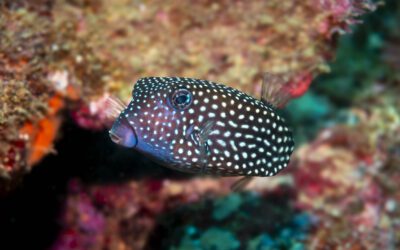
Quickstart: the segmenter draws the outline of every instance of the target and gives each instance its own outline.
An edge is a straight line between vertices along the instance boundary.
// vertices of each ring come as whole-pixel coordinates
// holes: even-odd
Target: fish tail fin
[[[108,108],[106,112],[107,117],[114,119],[118,117],[119,115],[127,106],[121,99],[115,96],[108,96],[107,101],[107,106]]]
[[[284,86],[290,81],[290,74],[282,74],[264,73],[261,91],[261,100],[270,104],[278,108],[282,108],[289,102],[291,98],[290,94]]]
[[[244,189],[251,181],[253,179],[252,176],[246,176],[242,178],[241,178],[234,183],[232,184],[231,189],[234,192],[239,192],[244,190]]]

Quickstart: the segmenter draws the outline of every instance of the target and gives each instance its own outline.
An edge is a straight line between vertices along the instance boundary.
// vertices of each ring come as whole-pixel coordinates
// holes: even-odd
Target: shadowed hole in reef
[[[66,188],[69,180],[76,177],[88,184],[113,183],[145,178],[191,178],[192,176],[179,173],[157,165],[132,149],[123,148],[112,143],[106,130],[97,132],[84,130],[76,126],[71,120],[67,118],[60,133],[61,137],[56,143],[55,148],[57,153],[46,157],[25,176],[22,182],[16,189],[4,197],[0,197],[0,249],[48,249],[56,238],[59,231],[58,219],[66,196]]]

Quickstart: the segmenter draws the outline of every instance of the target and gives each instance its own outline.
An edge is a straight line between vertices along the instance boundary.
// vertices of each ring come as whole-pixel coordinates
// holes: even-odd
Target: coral
[[[1,179],[0,190],[9,188],[21,174],[26,172],[46,154],[53,152],[53,143],[58,134],[58,130],[62,121],[61,111],[67,106],[69,100],[86,99],[103,90],[98,87],[82,88],[78,85],[83,81],[88,82],[101,82],[97,74],[104,74],[108,72],[92,61],[88,64],[80,66],[67,60],[80,49],[85,50],[84,55],[90,55],[90,51],[86,48],[70,48],[67,44],[70,38],[76,44],[83,43],[74,37],[69,37],[72,33],[73,28],[68,32],[54,25],[47,15],[44,9],[52,6],[36,8],[41,5],[29,4],[21,1],[0,4],[0,59],[0,99],[0,167]],[[58,67],[73,67],[70,65],[77,65],[69,71],[57,71]],[[68,26],[60,23],[60,27]],[[82,89],[81,93],[76,92]]]
[[[391,40],[398,32],[393,24],[393,20],[399,20],[398,3],[394,1],[388,1],[386,6],[377,15],[384,16],[384,19],[377,19],[375,15],[370,17],[363,29],[358,29],[353,36],[343,38],[338,53],[337,62],[331,67],[335,73],[319,79],[322,84],[315,85],[314,91],[329,97],[346,119],[341,120],[336,117],[329,122],[330,126],[319,132],[317,138],[299,148],[292,163],[294,183],[300,190],[297,205],[315,215],[319,218],[318,229],[309,239],[308,249],[342,249],[344,244],[349,249],[396,249],[400,247],[399,224],[399,197],[397,193],[399,177],[395,170],[399,159],[400,104],[396,96],[399,91],[399,80],[395,62],[387,57],[387,49],[394,49],[384,41]]]
[[[151,180],[115,185],[84,185],[75,180],[70,183],[69,194],[61,221],[63,230],[51,249],[71,249],[75,248],[98,249],[108,248],[113,249],[240,249],[244,246],[250,245],[254,246],[266,243],[257,241],[254,235],[269,235],[275,246],[288,246],[304,245],[305,241],[313,223],[311,217],[290,205],[294,197],[293,190],[281,187],[272,192],[266,189],[260,194],[254,193],[229,194],[229,185],[233,182],[228,179],[219,180],[213,179],[195,179],[183,181],[161,181]],[[287,238],[291,236],[292,240],[288,242]],[[232,210],[227,213],[222,209]],[[231,204],[237,204],[232,209]]]
[[[53,145],[66,113],[82,128],[100,130],[108,126],[106,98],[114,94],[125,100],[129,99],[133,82],[140,77],[154,75],[176,75],[203,78],[222,82],[254,95],[260,92],[260,80],[265,72],[283,74],[288,80],[286,89],[292,98],[303,97],[289,104],[287,111],[295,129],[298,147],[288,169],[282,175],[271,178],[256,178],[243,193],[231,193],[229,188],[234,179],[195,178],[188,180],[144,180],[110,184],[83,184],[75,180],[71,181],[60,221],[61,231],[52,249],[275,249],[400,249],[400,204],[398,167],[400,163],[400,118],[398,41],[399,1],[386,1],[386,6],[378,9],[379,17],[370,14],[363,25],[352,26],[360,21],[359,16],[375,9],[379,5],[368,0],[260,1],[162,1],[146,2],[122,0],[65,0],[15,1],[7,0],[0,3],[0,192],[6,192],[16,184],[22,175],[49,153],[54,152]],[[336,37],[354,30],[354,34],[342,37],[336,52]],[[310,86],[316,76],[331,70],[332,74],[320,77]],[[328,65],[335,56],[336,63]]]
[[[185,235],[180,244],[179,247],[171,247],[170,250],[196,250],[196,249],[200,250],[204,249],[205,250],[232,250],[239,249],[241,243],[235,238],[233,234],[228,231],[225,231],[218,228],[210,228],[202,234],[200,238],[195,240],[190,238],[190,234],[195,233],[196,228],[189,228],[189,235]]]
[[[241,196],[238,194],[233,194],[220,199],[215,201],[214,206],[213,215],[213,219],[218,220],[222,220],[227,218],[228,217],[233,213],[241,206],[243,201],[242,200]]]
[[[281,187],[271,192],[264,190],[262,195],[255,193],[230,194],[226,196],[183,205],[165,213],[158,219],[158,223],[149,240],[148,249],[190,249],[188,245],[194,249],[210,249],[209,245],[213,245],[215,249],[257,249],[263,247],[267,248],[268,244],[274,248],[295,249],[296,245],[303,246],[313,221],[310,216],[290,206],[290,202],[293,198],[291,190]],[[260,240],[266,237],[270,237],[270,242]],[[222,213],[224,208],[232,212]],[[209,243],[204,242],[205,237]],[[230,204],[234,204],[233,209]],[[173,231],[169,230],[174,227]]]
[[[253,250],[260,249],[264,250],[281,249],[301,250],[305,248],[304,242],[307,238],[307,232],[309,231],[311,223],[309,216],[305,214],[297,214],[293,220],[292,224],[286,228],[282,228],[278,234],[272,236],[266,232],[242,243],[237,238],[244,238],[240,236],[235,237],[229,229],[221,230],[223,229],[211,227],[199,235],[199,230],[195,227],[191,226],[186,229],[183,237],[178,247],[172,247],[169,249],[214,249],[218,250],[233,249],[244,249]]]
[[[140,77],[154,75],[176,75],[203,78],[222,82],[254,95],[259,94],[261,76],[266,72],[282,74],[288,78],[286,89],[293,98],[304,97],[288,106],[288,112],[304,144],[299,147],[286,174],[269,179],[257,179],[247,187],[251,192],[229,195],[232,179],[152,180],[132,181],[120,184],[96,185],[72,181],[60,222],[62,230],[52,249],[323,249],[397,249],[400,245],[399,175],[397,170],[400,162],[400,115],[398,58],[394,56],[398,51],[398,15],[389,14],[397,8],[392,0],[384,10],[385,21],[370,20],[367,26],[355,26],[355,35],[342,38],[335,65],[326,64],[335,57],[336,35],[348,33],[352,24],[359,23],[359,16],[375,9],[378,4],[365,0],[265,1],[178,1],[140,2],[127,0],[11,1],[0,2],[0,190],[8,191],[22,175],[47,154],[53,152],[53,144],[66,113],[84,129],[100,130],[108,125],[106,99],[114,94],[125,100],[129,99],[133,82]],[[331,69],[335,73],[317,79],[317,84],[306,94],[314,77]]]
[[[203,248],[204,249],[212,249],[231,250],[238,249],[241,243],[237,240],[235,238],[230,232],[226,232],[222,230],[215,228],[210,228],[201,236],[200,241]]]
[[[53,246],[53,250],[82,248],[89,249],[100,249],[104,248],[117,249],[143,249],[146,244],[150,233],[154,230],[156,217],[164,211],[183,203],[198,201],[204,193],[217,195],[229,192],[230,181],[222,185],[217,180],[209,179],[202,180],[196,179],[191,181],[184,181],[152,180],[122,184],[85,186],[76,180],[71,181],[69,188],[69,194],[61,221],[63,229]]]
[[[329,120],[331,114],[338,110],[337,109],[328,98],[322,96],[317,94],[313,90],[309,91],[300,98],[292,101],[288,104],[286,109],[288,121],[292,124],[296,124],[295,138],[294,140],[298,146],[299,145],[305,142],[314,137],[316,132],[327,124]]]
[[[83,195],[76,199],[70,199],[66,205],[67,210],[68,209],[74,208],[75,213],[67,214],[64,219],[67,223],[76,224],[76,227],[70,229],[63,232],[60,237],[59,248],[61,250],[82,248],[89,249],[97,249],[101,248],[101,243],[107,240],[104,238],[105,232],[106,217],[98,211],[96,209],[93,205],[90,197]]]
[[[38,1],[6,1],[0,2],[0,47],[1,69],[0,76],[3,105],[0,110],[1,142],[0,157],[7,160],[0,165],[2,176],[10,176],[27,170],[53,149],[52,145],[62,120],[57,111],[68,109],[77,123],[88,129],[100,129],[108,125],[103,99],[112,93],[128,100],[132,87],[131,82],[143,76],[156,75],[174,75],[195,77],[223,82],[255,95],[259,92],[259,80],[265,72],[280,73],[288,76],[287,90],[294,98],[304,94],[315,75],[327,71],[327,62],[333,55],[333,34],[340,30],[348,30],[349,24],[354,23],[354,17],[374,9],[375,5],[366,0],[360,1],[324,1],[287,3],[283,4],[278,1],[221,1],[214,3],[207,1],[189,2],[163,1],[147,3],[123,0],[103,1],[58,1],[44,0]],[[52,107],[55,98],[59,98],[60,105]]]
[[[399,197],[396,193],[400,176],[393,172],[393,163],[398,161],[400,118],[399,102],[392,96],[393,90],[388,85],[387,90],[383,90],[378,97],[372,93],[361,100],[358,108],[353,108],[352,112],[356,117],[356,123],[351,125],[336,125],[321,132],[317,139],[308,145],[304,145],[297,151],[294,162],[295,169],[293,173],[296,186],[302,190],[299,194],[298,205],[318,215],[321,219],[321,228],[312,243],[316,249],[328,245],[335,249],[344,242],[348,242],[350,249],[375,249],[382,248],[386,249],[397,248],[400,242],[394,235],[400,225],[396,221],[399,212],[396,206]],[[373,107],[364,103],[374,102]]]
[[[48,98],[48,92],[42,93],[40,80],[45,77],[45,72],[40,62],[43,58],[44,49],[42,45],[46,43],[45,31],[47,28],[47,21],[33,14],[23,11],[15,12],[10,12],[0,7],[2,14],[0,17],[0,28],[1,32],[0,39],[0,99],[0,172],[2,176],[10,178],[14,175],[17,176],[27,168],[26,156],[28,155],[27,150],[29,142],[25,135],[20,133],[20,129],[28,122],[34,120],[39,120],[44,117],[47,111],[46,99]],[[2,182],[0,189],[7,188]],[[8,181],[2,178],[3,183]]]

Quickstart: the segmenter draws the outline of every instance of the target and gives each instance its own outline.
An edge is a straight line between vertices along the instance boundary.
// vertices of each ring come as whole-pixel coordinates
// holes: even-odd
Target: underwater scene
[[[38,249],[43,250],[362,250],[397,250],[400,246],[400,0],[195,0],[0,0],[0,250]]]

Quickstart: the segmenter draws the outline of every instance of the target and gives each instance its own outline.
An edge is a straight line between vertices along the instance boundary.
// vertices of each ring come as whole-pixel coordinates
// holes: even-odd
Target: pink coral
[[[320,24],[319,28],[319,32],[329,38],[336,33],[342,34],[350,31],[350,25],[361,21],[356,18],[370,11],[373,11],[377,8],[378,4],[373,2],[369,0],[315,0],[316,4],[321,7],[320,8],[325,10],[325,16]]]
[[[377,121],[382,121],[382,117],[377,119],[374,115],[384,116],[382,112],[375,111],[367,114],[365,110],[358,110],[361,121],[357,126],[338,126],[327,129],[320,133],[317,139],[309,145],[302,146],[296,153],[293,163],[293,175],[296,187],[301,190],[297,202],[299,206],[307,209],[321,218],[320,230],[315,234],[311,244],[315,250],[322,246],[331,246],[333,250],[344,242],[348,242],[352,249],[377,249],[381,246],[392,246],[396,244],[391,238],[386,236],[394,233],[398,225],[391,220],[400,212],[398,210],[389,212],[385,207],[388,202],[398,198],[391,190],[398,186],[399,175],[391,173],[390,168],[391,164],[389,159],[394,156],[387,155],[386,146],[396,144],[396,140],[386,140],[384,144],[375,143],[382,134],[378,126],[372,125]],[[391,124],[381,124],[380,126],[391,127],[397,123],[395,118]],[[393,130],[386,129],[385,133],[393,134]],[[376,231],[386,232],[376,235]]]
[[[113,107],[109,100],[109,94],[105,94],[99,98],[90,101],[84,102],[76,109],[71,111],[71,115],[74,121],[80,126],[87,129],[100,130],[110,126],[112,124],[113,120],[110,115],[112,111]]]

